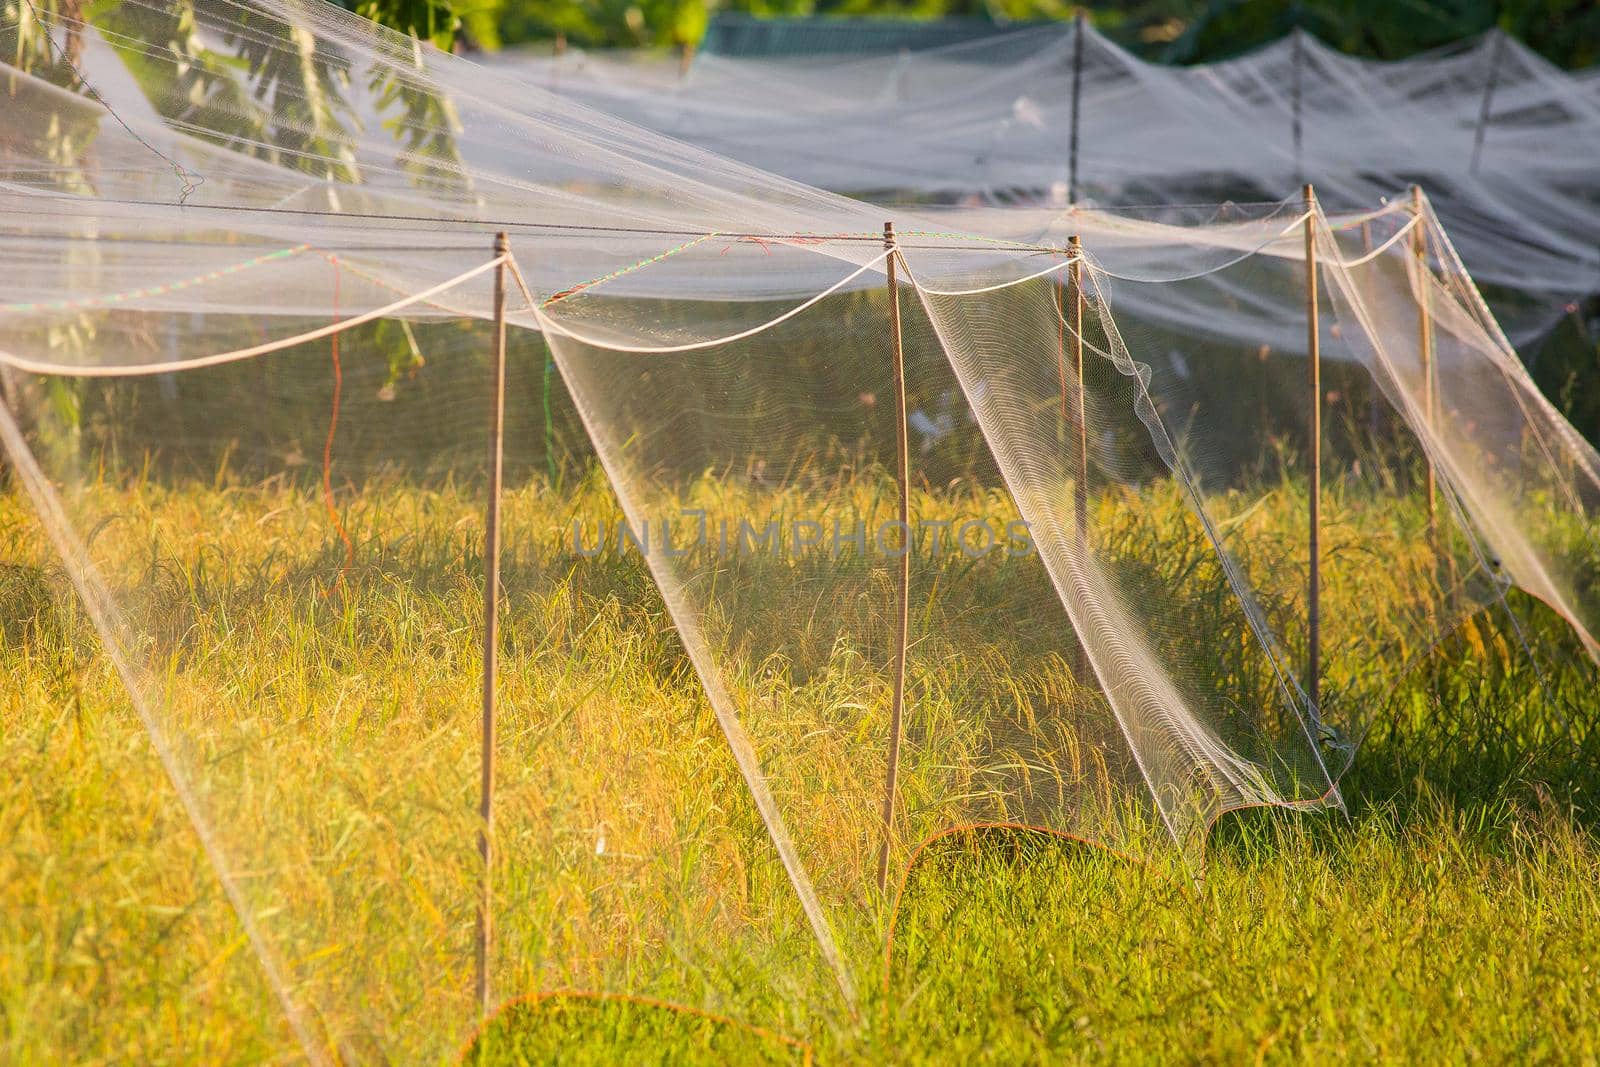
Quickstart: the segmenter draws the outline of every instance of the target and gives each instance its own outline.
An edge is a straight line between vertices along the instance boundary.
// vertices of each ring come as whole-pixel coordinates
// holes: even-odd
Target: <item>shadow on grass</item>
[[[1395,834],[1444,823],[1490,852],[1510,848],[1531,816],[1559,819],[1588,836],[1600,832],[1600,737],[1596,669],[1563,619],[1534,599],[1515,591],[1510,598],[1521,632],[1493,613],[1478,614],[1397,681],[1340,785],[1349,818],[1337,812],[1308,815],[1271,809],[1240,811],[1220,819],[1207,846],[1211,858],[1248,867],[1275,861],[1290,837],[1326,853],[1339,852],[1362,825],[1381,824]]]
[[[1547,894],[1583,876],[1600,823],[1593,796],[1600,787],[1600,735],[1596,731],[1595,669],[1560,618],[1525,598],[1513,604],[1535,656],[1490,616],[1478,617],[1397,681],[1341,786],[1348,813],[1249,809],[1220,818],[1208,841],[1205,881],[1197,892],[1175,863],[1138,866],[1100,849],[1020,831],[957,834],[928,851],[909,877],[886,992],[895,1011],[981,1043],[1033,1034],[1039,1044],[1013,1048],[1022,1057],[1095,1047],[1076,1027],[1113,1017],[1140,1032],[1139,1012],[1180,989],[1187,966],[1210,981],[1217,951],[1298,957],[1304,943],[1335,943],[1364,929],[1391,930],[1386,903],[1438,890],[1443,910],[1466,907],[1510,884],[1504,906],[1515,906],[1518,893]],[[1010,1025],[946,1017],[930,1005],[970,1003]],[[1516,889],[1521,870],[1534,888]]]

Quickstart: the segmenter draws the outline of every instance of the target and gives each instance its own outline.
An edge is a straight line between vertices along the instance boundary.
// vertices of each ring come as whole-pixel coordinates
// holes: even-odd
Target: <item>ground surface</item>
[[[704,795],[652,798],[662,812],[688,813],[747,843],[696,862],[730,879],[707,923],[771,908],[776,934],[732,976],[728,1013],[806,1039],[821,1062],[1216,1061],[1594,1061],[1600,1049],[1600,847],[1594,825],[1600,769],[1582,719],[1596,714],[1592,675],[1557,658],[1542,679],[1491,619],[1470,625],[1422,664],[1391,680],[1343,791],[1349,813],[1229,815],[1211,837],[1204,882],[1197,888],[1177,862],[1142,865],[1038,833],[989,831],[950,836],[927,848],[908,881],[886,985],[868,949],[860,1020],[786,1005],[785,989],[822,996],[801,978],[737,1002],[771,960],[809,943],[802,925],[777,911],[785,892],[746,813],[708,801],[738,779],[711,756],[679,766],[672,752],[688,731],[715,737],[685,661],[637,563],[597,561],[551,574],[511,615],[505,654],[509,700],[562,692],[573,729],[596,747],[583,779],[554,777],[532,728],[511,721],[505,740],[503,955],[603,956],[615,935],[600,920],[608,883],[586,883],[569,899],[542,897],[515,828],[557,818],[563,790],[624,772],[666,784],[679,774]],[[191,797],[242,859],[233,873],[270,934],[282,933],[286,968],[345,994],[375,1020],[364,1034],[314,1011],[308,1024],[351,1061],[400,1047],[419,1019],[452,1019],[422,1058],[452,1060],[470,1040],[471,826],[448,812],[470,809],[475,788],[474,579],[455,573],[478,539],[473,491],[385,489],[346,513],[357,561],[347,574],[314,490],[215,486],[103,491],[95,551],[120,564],[127,590],[158,589],[167,622],[149,637],[161,677],[212,679],[164,720],[202,786]],[[258,1062],[296,1059],[296,1043],[146,734],[19,499],[6,495],[3,516],[0,767],[0,1058],[8,1062]],[[776,1037],[622,1001],[528,1001],[502,1015],[484,1047],[490,1062],[798,1060],[804,1052]],[[507,998],[553,978],[509,960],[495,982]],[[526,495],[510,505],[512,519],[544,510],[556,530],[572,503]],[[566,858],[628,851],[620,830],[608,846],[583,838]],[[207,550],[164,555],[178,531],[194,531]],[[578,927],[534,921],[556,908],[594,920]],[[227,739],[249,745],[259,762],[236,768]],[[513,582],[540,549],[511,552]],[[1560,644],[1559,625],[1535,613],[1541,636]],[[670,988],[640,963],[639,988]],[[370,519],[380,513],[401,533],[385,538]],[[305,730],[293,709],[324,708]],[[304,906],[303,925],[278,926]],[[619,753],[650,750],[643,765]]]

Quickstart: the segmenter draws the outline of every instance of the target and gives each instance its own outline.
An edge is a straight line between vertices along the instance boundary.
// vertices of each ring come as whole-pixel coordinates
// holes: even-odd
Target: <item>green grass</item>
[[[1196,885],[1172,848],[1146,848],[1111,767],[1082,770],[1083,781],[1108,783],[1094,817],[1145,862],[1029,832],[968,831],[933,842],[909,875],[886,980],[880,951],[889,909],[869,886],[885,691],[883,618],[853,595],[881,589],[882,570],[864,563],[806,601],[828,574],[757,559],[729,565],[709,637],[739,663],[729,682],[761,727],[756,740],[863,989],[859,1017],[843,1011],[651,580],[635,557],[574,560],[563,541],[571,514],[616,516],[595,476],[559,495],[532,485],[509,494],[497,832],[495,993],[503,999],[570,986],[660,996],[806,1040],[822,1062],[1378,1060],[1594,1061],[1600,1051],[1600,842],[1596,842],[1593,668],[1575,661],[1558,622],[1530,609],[1546,659],[1542,677],[1493,612],[1475,617],[1439,648],[1373,674],[1374,646],[1361,626],[1333,631],[1329,670],[1336,692],[1372,729],[1343,785],[1348,811],[1227,815],[1209,839],[1204,881]],[[315,491],[287,480],[247,486],[222,478],[192,482],[91,482],[69,506],[127,612],[159,715],[233,863],[240,890],[283,958],[317,1039],[346,1060],[451,1061],[471,1042],[481,507],[474,487],[378,480],[342,503],[357,554],[349,574]],[[7,1062],[256,1062],[295,1059],[297,1046],[137,717],[21,499],[2,500],[0,767],[0,1058]],[[991,797],[951,806],[949,764],[1001,752],[961,711],[1005,686],[1025,708],[1049,700],[1089,718],[1101,698],[1072,680],[1070,640],[1015,621],[1046,620],[1053,595],[1034,564],[955,557],[918,556],[913,735],[905,777],[911,836],[998,807]],[[619,1000],[524,1001],[491,1026],[479,1050],[495,1063],[798,1060],[794,1047],[739,1026]],[[1192,545],[1180,505],[1156,491],[1101,503],[1106,543],[1126,545],[1124,576],[1139,589],[1181,581],[1192,608],[1170,640],[1209,652],[1196,691],[1260,691],[1250,656],[1233,652],[1220,575],[1184,551],[1139,563],[1151,545]],[[1363,556],[1332,565],[1330,614],[1366,611],[1399,633],[1418,626],[1416,517],[1338,497],[1330,507],[1334,559],[1383,537],[1384,570]],[[1285,487],[1233,501],[1242,553],[1299,523],[1304,503]],[[918,496],[918,514],[1005,514],[1003,499],[953,491]],[[1084,787],[1069,811],[1035,805],[1017,815],[1069,829],[1088,825]],[[1292,567],[1262,597],[1276,623],[1298,611]],[[866,478],[851,490],[864,510],[883,504],[882,488]],[[1277,573],[1266,555],[1249,561],[1253,578]]]

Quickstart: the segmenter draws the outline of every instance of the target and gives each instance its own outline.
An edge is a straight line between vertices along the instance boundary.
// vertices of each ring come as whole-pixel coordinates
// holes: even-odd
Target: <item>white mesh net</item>
[[[871,1002],[901,874],[921,843],[956,826],[1021,825],[1199,869],[1206,831],[1222,812],[1251,805],[1329,806],[1366,715],[1402,666],[1515,583],[1551,605],[1597,656],[1596,455],[1535,390],[1423,198],[1329,216],[1299,199],[1201,209],[972,208],[883,211],[662,137],[404,40],[323,5],[200,3],[190,12],[124,0],[90,26],[24,4],[0,34],[49,62],[4,68],[0,337],[5,455],[64,563],[62,589],[91,615],[303,1052],[314,1060],[419,1059],[462,1048],[485,1005],[535,993],[643,997],[810,1035]],[[485,450],[504,454],[493,824],[481,820]],[[1364,586],[1377,566],[1415,591],[1412,617],[1376,617]],[[508,324],[503,442],[490,404],[496,319]],[[866,167],[878,154],[839,139],[831,150]],[[913,66],[884,92],[923,98]]]
[[[698,55],[686,73],[656,68],[627,53],[501,54],[493,65],[563,96],[786,176],[881,204],[1028,205],[1216,203],[1283,198],[1310,180],[1330,210],[1364,210],[1416,181],[1424,185],[1478,283],[1493,288],[1492,301],[1517,344],[1529,344],[1562,318],[1574,297],[1600,291],[1600,184],[1600,112],[1589,76],[1564,72],[1497,30],[1478,40],[1395,62],[1362,60],[1337,53],[1302,31],[1237,59],[1185,68],[1140,61],[1081,21],[1019,28],[1009,33],[911,53],[740,56]]]

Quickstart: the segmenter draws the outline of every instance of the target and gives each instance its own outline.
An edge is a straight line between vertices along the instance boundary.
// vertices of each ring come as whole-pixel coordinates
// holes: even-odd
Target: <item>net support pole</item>
[[[1083,276],[1083,256],[1080,236],[1074,234],[1069,238],[1070,268],[1072,349],[1076,382],[1075,406],[1073,416],[1078,462],[1074,493],[1075,530],[1080,551],[1084,548],[1087,538],[1087,512],[1089,465],[1088,460],[1083,327],[1084,309]]]
[[[1059,417],[1057,427],[1057,445],[1062,455],[1066,455],[1067,443],[1072,421],[1067,373],[1067,346],[1068,316],[1065,301],[1071,287],[1070,275],[1065,275],[1052,286],[1052,300],[1058,334],[1057,357],[1060,398]]]
[[[1074,518],[1075,542],[1080,561],[1087,556],[1087,513],[1089,469],[1087,439],[1083,324],[1084,306],[1081,238],[1077,235],[1070,235],[1068,244],[1070,259],[1069,271],[1071,347],[1076,384],[1070,424],[1072,428],[1077,461],[1074,482]],[[1075,678],[1085,684],[1091,667],[1080,635],[1073,665]]]
[[[903,538],[899,564],[892,699],[884,798],[882,812],[882,832],[877,869],[877,884],[880,892],[886,891],[897,791],[898,769],[903,729],[903,717],[909,620],[909,589],[912,542],[909,520],[909,454],[903,348],[896,273],[897,243],[892,223],[884,223],[884,244],[887,251],[885,262],[888,293],[888,317],[895,392],[898,499],[898,519]]]
[[[1430,298],[1427,283],[1428,279],[1426,234],[1423,223],[1425,214],[1424,195],[1420,185],[1411,185],[1411,195],[1414,220],[1411,244],[1416,263],[1419,313],[1419,349],[1423,387],[1424,421],[1431,433],[1436,426],[1436,392]],[[1438,543],[1437,506],[1437,479],[1431,455],[1427,462],[1426,480],[1429,541],[1437,553]]]
[[[1307,647],[1307,690],[1314,714],[1320,710],[1320,682],[1321,654],[1320,612],[1321,468],[1322,420],[1319,317],[1318,312],[1318,277],[1315,231],[1317,204],[1313,186],[1307,182],[1303,188],[1305,209],[1304,238],[1308,371],[1310,400],[1309,435],[1310,465],[1308,495],[1309,527],[1309,555],[1307,597],[1308,638]]]
[[[1492,115],[1493,101],[1497,86],[1505,45],[1505,35],[1496,29],[1494,46],[1491,51],[1490,64],[1485,83],[1478,120],[1475,127],[1473,151],[1468,172],[1475,176],[1478,172],[1487,129]]]
[[[1292,64],[1291,81],[1292,103],[1292,133],[1294,164],[1297,181],[1304,181],[1304,174],[1302,150],[1303,137],[1302,122],[1302,91],[1304,50],[1303,43],[1303,31],[1297,26],[1292,32]]]
[[[500,261],[494,273],[490,404],[488,434],[488,479],[484,552],[484,615],[480,769],[479,850],[482,869],[476,932],[475,993],[482,1015],[490,1013],[489,953],[492,936],[492,852],[498,640],[498,610],[500,575],[500,509],[503,469],[503,447],[506,358],[506,262],[510,252],[506,233],[495,235],[493,252]]]
[[[1084,40],[1086,29],[1086,16],[1081,9],[1075,17],[1072,86],[1070,113],[1068,205],[1076,205],[1078,201],[1079,185],[1080,107]]]

